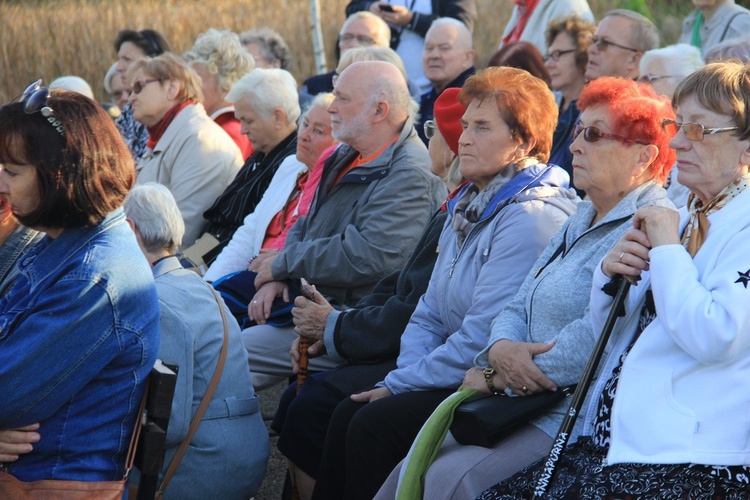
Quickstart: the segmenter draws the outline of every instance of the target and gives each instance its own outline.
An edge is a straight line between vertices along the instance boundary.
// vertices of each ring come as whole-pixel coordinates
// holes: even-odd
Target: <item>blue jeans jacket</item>
[[[158,304],[151,272],[120,209],[110,214],[96,227],[65,229],[57,238],[46,237],[19,261],[19,277],[14,287],[0,302],[0,385],[3,395],[0,407],[0,430],[39,422],[41,439],[30,453],[7,465],[9,472],[21,480],[60,479],[94,481],[122,479],[124,461],[143,390],[143,383],[155,361],[158,345]]]

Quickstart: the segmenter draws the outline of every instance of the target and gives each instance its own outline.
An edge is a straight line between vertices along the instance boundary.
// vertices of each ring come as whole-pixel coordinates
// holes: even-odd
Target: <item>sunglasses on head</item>
[[[680,123],[674,120],[667,119],[662,122],[662,126],[666,133],[671,137],[675,137],[681,128],[682,130],[688,140],[693,141],[702,141],[706,135],[712,135],[728,131],[737,130],[739,127],[729,127],[707,128],[703,125],[699,123]]]
[[[436,129],[436,125],[434,120],[428,120],[424,123],[423,128],[424,134],[427,139],[430,140],[435,134]]]
[[[155,82],[161,82],[161,79],[157,78],[152,79],[142,80],[137,80],[133,82],[133,86],[131,92],[136,95],[140,94],[141,92],[147,84]]]
[[[19,101],[24,104],[23,109],[26,114],[33,114],[39,112],[58,133],[64,137],[64,132],[62,122],[54,116],[52,108],[48,104],[48,100],[50,96],[49,88],[42,86],[42,78],[27,87],[22,94]]]
[[[583,132],[583,138],[586,142],[593,143],[597,142],[602,139],[616,140],[621,142],[635,144],[648,145],[648,143],[613,134],[607,133],[594,126],[582,127],[579,123],[574,129],[572,135],[573,141]]]

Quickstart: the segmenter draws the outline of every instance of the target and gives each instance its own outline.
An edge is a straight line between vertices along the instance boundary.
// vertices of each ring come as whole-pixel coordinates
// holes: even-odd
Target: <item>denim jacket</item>
[[[39,422],[41,439],[31,452],[6,465],[10,473],[22,480],[58,479],[96,481],[121,479],[130,437],[143,390],[143,383],[156,358],[158,343],[158,303],[150,269],[125,221],[123,211],[119,208],[94,227],[65,229],[57,238],[46,237],[19,260],[19,276],[14,287],[0,302],[0,385],[3,395],[0,407],[0,430]]]
[[[10,236],[0,246],[0,299],[12,288],[18,275],[18,270],[16,263],[21,256],[41,240],[43,233],[31,229],[18,224]]]

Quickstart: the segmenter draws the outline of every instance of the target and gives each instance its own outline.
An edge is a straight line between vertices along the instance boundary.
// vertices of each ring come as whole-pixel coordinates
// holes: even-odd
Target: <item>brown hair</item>
[[[131,67],[128,71],[128,81],[131,81],[136,71],[141,70],[150,77],[159,79],[162,83],[168,81],[176,81],[179,85],[179,90],[175,100],[180,102],[191,101],[203,102],[203,98],[202,87],[200,78],[196,72],[185,62],[180,58],[168,52],[156,57],[140,59],[133,63]]]
[[[113,121],[98,103],[78,93],[53,89],[47,102],[55,117],[61,122],[64,136],[39,112],[28,114],[23,109],[24,103],[13,103],[0,107],[0,162],[32,166],[36,169],[40,201],[38,207],[26,214],[14,214],[23,225],[39,228],[69,228],[97,224],[110,212],[121,206],[135,179],[135,170],[132,157]]]
[[[575,15],[565,17],[553,19],[550,23],[545,33],[546,46],[549,47],[561,33],[567,34],[572,38],[576,47],[575,58],[577,68],[583,73],[585,72],[588,60],[588,54],[587,49],[592,44],[591,37],[595,34],[596,25]]]
[[[508,125],[514,138],[519,138],[524,141],[533,139],[537,142],[529,152],[528,156],[537,158],[540,162],[546,162],[549,158],[552,141],[558,118],[558,108],[553,94],[543,81],[533,76],[527,71],[509,67],[490,67],[475,74],[466,81],[459,95],[459,102],[468,107],[471,101],[477,100],[482,101],[490,99],[496,102],[499,114]]]
[[[672,136],[661,127],[664,119],[674,119],[674,111],[667,97],[658,95],[649,84],[641,83],[622,78],[608,77],[599,77],[585,86],[577,102],[578,108],[583,111],[591,106],[603,105],[607,107],[612,119],[613,133],[657,147],[659,151],[657,157],[649,167],[654,178],[663,183],[676,160],[676,152],[668,146]]]
[[[680,103],[688,97],[694,96],[700,105],[707,109],[717,113],[729,116],[738,130],[732,133],[741,141],[750,138],[750,63],[742,63],[737,60],[732,60],[709,64],[686,77],[676,88],[672,103],[675,107],[679,107]]]
[[[551,78],[548,70],[545,65],[541,54],[536,46],[526,41],[516,41],[504,45],[488,60],[488,67],[497,67],[504,66],[522,69],[527,71],[532,75],[542,80],[550,87],[551,82]]]

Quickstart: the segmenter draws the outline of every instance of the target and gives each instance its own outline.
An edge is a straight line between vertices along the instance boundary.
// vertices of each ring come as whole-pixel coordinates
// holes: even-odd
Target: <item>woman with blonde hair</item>
[[[131,91],[129,100],[136,120],[146,125],[149,133],[146,152],[136,167],[138,184],[152,181],[161,183],[169,188],[176,200],[186,226],[186,232],[182,243],[187,247],[195,241],[205,223],[203,213],[232,181],[243,162],[240,150],[228,135],[214,122],[209,118],[202,104],[203,98],[200,77],[185,62],[172,54],[167,53],[157,57],[137,60],[128,72]]]
[[[234,84],[243,76],[253,70],[255,64],[251,55],[243,48],[237,35],[229,30],[220,31],[212,28],[197,37],[192,49],[184,54],[184,58],[201,78],[203,95],[203,104],[207,114],[227,132],[240,149],[245,160],[254,152],[252,145],[247,137],[241,131],[240,121],[234,116],[234,106],[226,100],[226,95]]]

